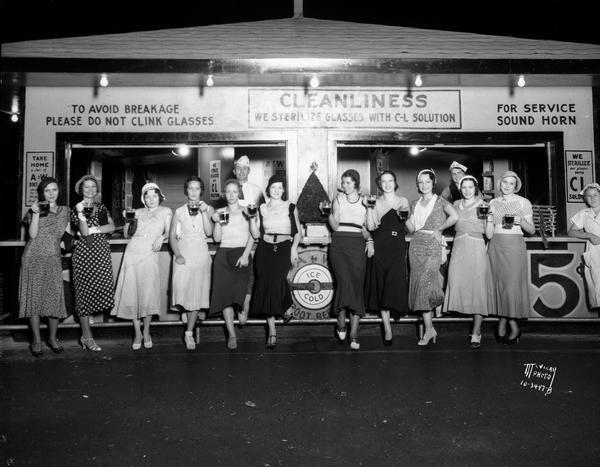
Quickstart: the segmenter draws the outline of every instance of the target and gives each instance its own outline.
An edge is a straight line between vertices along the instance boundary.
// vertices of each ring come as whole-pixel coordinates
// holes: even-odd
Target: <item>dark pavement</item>
[[[600,465],[600,401],[600,339],[597,334],[550,333],[524,329],[522,341],[512,347],[495,343],[491,325],[486,327],[481,350],[470,350],[464,326],[438,327],[438,342],[428,349],[417,348],[414,326],[394,325],[394,346],[383,348],[377,325],[361,327],[361,350],[356,353],[333,339],[333,326],[280,326],[277,349],[270,351],[264,349],[263,329],[253,325],[238,332],[239,350],[227,352],[221,330],[202,328],[203,340],[195,352],[185,352],[179,330],[153,329],[154,349],[132,352],[128,334],[96,334],[105,351],[96,354],[77,347],[75,331],[62,337],[67,352],[56,356],[45,345],[43,358],[35,359],[29,354],[26,341],[6,334],[2,337],[0,365],[1,374],[0,465],[84,465],[117,466],[171,465],[284,466],[541,465],[548,466]]]

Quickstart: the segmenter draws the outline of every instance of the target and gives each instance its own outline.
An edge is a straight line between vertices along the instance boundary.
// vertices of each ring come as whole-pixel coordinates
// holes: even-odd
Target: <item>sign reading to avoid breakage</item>
[[[28,152],[26,154],[26,164],[25,184],[26,188],[25,193],[26,197],[25,204],[28,208],[36,201],[38,200],[37,187],[42,180],[47,177],[53,176],[54,172],[54,152]]]
[[[249,89],[248,119],[250,128],[283,128],[318,127],[438,129],[462,129],[461,106],[460,90],[381,90],[377,89],[361,90],[333,89],[297,90]]]
[[[584,201],[580,194],[581,191],[586,185],[595,181],[594,174],[592,151],[565,151],[565,174],[567,203],[583,203]]]

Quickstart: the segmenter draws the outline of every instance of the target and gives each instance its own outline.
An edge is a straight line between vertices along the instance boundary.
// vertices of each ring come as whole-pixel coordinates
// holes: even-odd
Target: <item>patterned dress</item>
[[[495,314],[495,305],[493,293],[491,271],[484,238],[484,222],[477,217],[477,206],[482,203],[480,199],[467,208],[463,207],[463,201],[456,201],[454,205],[458,214],[458,220],[455,226],[456,233],[454,239],[448,272],[448,281],[445,296],[443,311],[454,311],[466,314],[477,314],[482,315]]]
[[[210,296],[211,270],[212,262],[207,243],[207,239],[204,230],[202,212],[195,216],[190,216],[187,205],[178,208],[174,213],[179,226],[178,245],[180,251],[185,260],[185,264],[181,265],[176,263],[173,257],[173,264],[171,304],[182,308],[186,311],[191,311],[209,308]],[[209,207],[208,216],[212,215],[213,209]]]
[[[390,209],[381,217],[379,227],[372,232],[374,243],[375,253],[373,257],[368,260],[365,290],[366,290],[366,309],[377,311],[382,310],[391,310],[395,319],[408,310],[407,297],[406,246],[405,233],[405,222],[399,219],[395,209]]]
[[[167,220],[171,214],[171,209],[160,206],[154,211],[150,213],[146,208],[136,209],[137,228],[135,233],[125,249],[117,281],[115,292],[115,305],[110,314],[125,319],[138,319],[150,315],[160,314],[161,296],[159,259],[158,252],[152,251],[152,244],[164,233]]]
[[[88,316],[102,312],[113,307],[113,284],[112,265],[110,248],[106,234],[93,234],[75,241],[72,257],[73,284],[75,291],[75,310],[78,316]],[[88,227],[98,227],[108,223],[108,210],[102,203],[95,203],[94,213],[88,218],[87,223]],[[78,219],[75,207],[71,211],[71,222],[74,232],[78,231]]]
[[[442,247],[432,232],[445,223],[447,217],[444,208],[450,203],[441,197],[436,197],[433,208],[423,227],[414,234],[409,247],[409,257],[410,271],[409,294],[408,300],[410,309],[414,312],[430,311],[443,304],[444,300],[443,285],[443,277],[440,270],[442,263]],[[418,200],[412,202],[411,212],[415,212],[416,203],[420,201]]]
[[[29,318],[35,316],[58,318],[65,318],[67,314],[65,305],[60,248],[61,238],[69,222],[69,212],[67,206],[58,206],[56,214],[50,211],[47,216],[39,218],[39,228],[38,235],[27,242],[22,256],[19,287],[19,318]],[[30,224],[32,215],[28,214],[24,220],[25,224]]]
[[[594,245],[587,239],[585,252],[583,256],[584,270],[584,275],[586,282],[589,304],[591,308],[596,308],[600,307],[600,245]],[[585,208],[577,213],[570,219],[576,228],[595,235],[600,236],[600,214],[596,215],[592,208]]]

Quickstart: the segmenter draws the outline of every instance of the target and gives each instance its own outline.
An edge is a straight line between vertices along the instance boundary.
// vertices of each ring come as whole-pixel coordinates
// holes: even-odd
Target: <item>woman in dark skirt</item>
[[[213,239],[220,244],[214,257],[213,263],[212,286],[209,317],[223,315],[228,333],[227,347],[231,350],[237,349],[237,342],[234,324],[234,314],[242,310],[249,280],[249,256],[254,243],[254,239],[250,232],[249,220],[238,202],[241,189],[239,182],[233,178],[225,182],[225,195],[227,206],[218,210],[212,217],[215,224],[213,232]]]
[[[374,205],[367,203],[367,227],[372,234],[375,247],[375,254],[368,262],[366,284],[366,309],[380,311],[384,330],[384,345],[392,345],[392,332],[390,320],[390,311],[394,314],[394,318],[398,318],[400,314],[408,312],[407,292],[405,222],[409,213],[409,204],[407,198],[395,194],[398,187],[395,173],[387,169],[376,178],[377,185],[384,194],[376,200]]]
[[[49,177],[42,180],[37,189],[39,202],[34,202],[24,221],[27,227],[29,239],[22,254],[19,288],[19,318],[28,318],[33,336],[30,350],[33,356],[38,357],[42,356],[42,346],[40,332],[40,317],[48,319],[48,334],[47,344],[53,352],[60,353],[64,350],[57,337],[58,320],[67,317],[64,294],[60,248],[61,239],[69,223],[69,208],[57,204],[61,189],[57,179]],[[47,209],[42,212],[42,206]]]
[[[360,318],[365,315],[364,293],[365,273],[367,256],[372,257],[374,253],[374,245],[371,236],[365,227],[366,217],[366,208],[361,202],[361,196],[358,191],[360,184],[360,177],[357,171],[350,169],[342,174],[341,181],[342,191],[333,201],[329,222],[333,231],[331,243],[329,247],[329,259],[335,279],[335,292],[332,312],[337,315],[337,326],[336,330],[339,341],[344,341],[346,337],[346,312],[350,312],[350,346],[352,350],[359,350],[360,346],[357,336]]]
[[[74,246],[72,257],[73,282],[75,293],[75,311],[78,316],[82,332],[80,342],[83,348],[93,351],[102,350],[94,341],[91,331],[89,319],[91,315],[103,312],[110,309],[114,306],[114,297],[111,254],[107,236],[114,231],[114,223],[106,207],[102,204],[94,201],[99,192],[99,183],[93,175],[86,175],[75,183],[75,191],[84,199],[71,210],[71,220],[72,228],[80,235]]]
[[[252,297],[250,314],[254,316],[266,316],[269,332],[267,343],[267,349],[273,349],[276,344],[276,335],[275,318],[283,316],[292,304],[290,289],[287,279],[287,275],[290,269],[298,260],[298,246],[300,239],[298,214],[295,205],[286,200],[285,180],[282,176],[274,175],[269,180],[266,191],[270,200],[259,207],[260,218],[248,211],[252,219],[250,226],[253,237],[261,237],[254,256],[255,274],[255,281]]]

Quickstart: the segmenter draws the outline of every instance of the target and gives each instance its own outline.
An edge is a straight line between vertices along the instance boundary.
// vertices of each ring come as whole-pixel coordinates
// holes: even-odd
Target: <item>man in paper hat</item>
[[[461,199],[460,189],[458,185],[461,178],[465,176],[467,171],[467,167],[455,161],[453,161],[449,168],[451,175],[452,179],[448,187],[444,188],[442,192],[441,196],[451,203],[457,200]]]
[[[242,155],[234,161],[234,166],[233,171],[242,188],[239,198],[239,202],[240,206],[245,207],[252,203],[258,206],[264,199],[262,189],[254,183],[248,181],[248,175],[250,171],[250,162],[247,155]],[[250,271],[250,276],[247,293],[243,306],[243,311],[239,314],[238,318],[241,325],[245,324],[248,316],[249,307],[251,298],[251,294],[254,283],[253,258],[251,254],[249,263]]]
[[[234,166],[233,171],[242,188],[242,193],[240,193],[239,204],[244,207],[251,203],[258,205],[263,195],[261,188],[255,184],[248,181],[248,175],[250,171],[250,162],[247,155],[243,155],[234,161]]]

